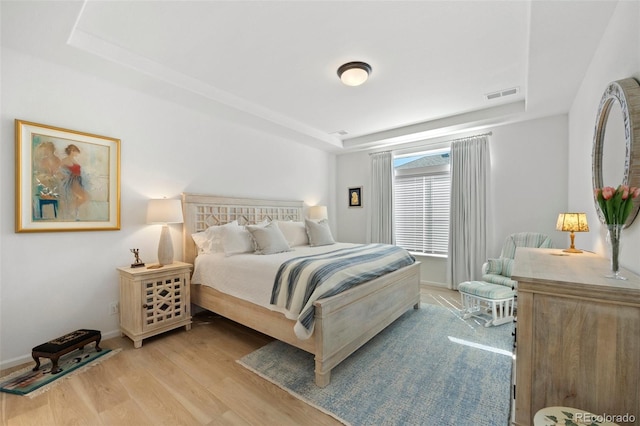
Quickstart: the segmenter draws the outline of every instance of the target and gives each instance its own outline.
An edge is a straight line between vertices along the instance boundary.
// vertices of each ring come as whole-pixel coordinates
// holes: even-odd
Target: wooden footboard
[[[310,339],[301,340],[296,337],[293,330],[295,321],[288,319],[282,314],[220,292],[207,286],[191,285],[191,301],[195,304],[267,335],[313,354],[315,358],[315,369],[316,385],[323,387],[329,384],[331,370],[410,308],[418,308],[420,303],[419,276],[419,262],[337,295],[316,301],[315,324],[314,332]]]
[[[335,296],[315,301],[315,327],[314,334],[316,350],[315,355],[315,370],[316,384],[322,388],[330,383],[330,373],[332,369],[412,307],[418,309],[420,302],[419,262]]]

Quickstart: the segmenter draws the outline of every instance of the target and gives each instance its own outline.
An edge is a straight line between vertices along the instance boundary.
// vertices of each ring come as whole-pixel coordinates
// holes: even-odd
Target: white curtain
[[[371,167],[372,171],[371,186],[370,230],[369,235],[369,241],[373,243],[380,243],[393,244],[394,240],[393,233],[393,157],[391,152],[382,152],[380,153],[371,154]]]
[[[481,267],[486,260],[487,246],[486,240],[487,217],[488,183],[490,168],[488,136],[480,136],[456,141],[452,144],[451,153],[451,197],[448,264],[449,287],[456,290],[459,283],[470,280],[479,280],[481,276]]]

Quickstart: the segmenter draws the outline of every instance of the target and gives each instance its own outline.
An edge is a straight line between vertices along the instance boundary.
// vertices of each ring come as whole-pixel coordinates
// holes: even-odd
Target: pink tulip
[[[636,198],[640,196],[640,188],[635,187],[631,187],[630,189],[630,193],[632,198]]]
[[[607,200],[611,199],[614,195],[616,190],[613,188],[609,186],[602,188],[602,195],[605,200]]]
[[[629,187],[627,186],[621,186],[622,190],[622,199],[625,200],[629,197]]]

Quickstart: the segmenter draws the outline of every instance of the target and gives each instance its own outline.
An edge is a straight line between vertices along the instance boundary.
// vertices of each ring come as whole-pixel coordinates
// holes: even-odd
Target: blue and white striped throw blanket
[[[354,247],[341,249],[322,254],[299,257],[285,261],[280,267],[275,278],[270,303],[284,309],[287,318],[297,320],[294,329],[296,336],[301,339],[306,339],[311,336],[314,326],[314,309],[313,302],[321,298],[332,296],[353,287],[414,263],[416,259],[402,248],[393,245],[379,244],[368,244]]]

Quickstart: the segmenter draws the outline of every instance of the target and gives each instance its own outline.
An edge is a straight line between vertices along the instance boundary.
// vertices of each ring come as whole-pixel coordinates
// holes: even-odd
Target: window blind
[[[450,176],[448,172],[442,173],[401,176],[395,176],[395,226],[396,244],[412,252],[447,255],[448,249],[450,199]]]

